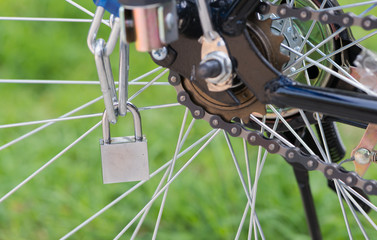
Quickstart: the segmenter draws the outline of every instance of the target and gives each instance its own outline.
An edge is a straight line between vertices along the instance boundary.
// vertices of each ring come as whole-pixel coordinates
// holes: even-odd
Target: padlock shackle
[[[135,140],[137,141],[141,141],[143,140],[142,129],[141,117],[139,112],[136,106],[129,102],[127,102],[127,109],[132,113],[134,122],[135,136]]]
[[[133,117],[134,125],[134,131],[135,141],[141,141],[143,140],[142,129],[141,117],[139,112],[136,106],[129,102],[127,102],[127,107],[128,111],[130,111]],[[102,126],[103,132],[103,138],[104,144],[110,144],[111,142],[110,127],[109,122],[106,111],[105,109],[102,120],[103,128]]]

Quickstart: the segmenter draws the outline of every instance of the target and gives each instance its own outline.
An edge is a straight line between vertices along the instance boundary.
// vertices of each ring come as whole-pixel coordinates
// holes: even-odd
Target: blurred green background
[[[58,239],[134,185],[134,183],[102,185],[99,140],[103,132],[98,128],[18,191],[0,204],[0,239]],[[157,239],[234,239],[247,200],[221,132],[215,139],[171,186]],[[90,23],[67,23],[0,21],[0,79],[97,80],[94,58],[86,46],[86,37]],[[300,198],[291,167],[280,157],[270,156],[266,162],[258,190],[257,213],[267,239],[309,239]],[[55,118],[101,95],[100,87],[96,85],[64,85],[0,84],[0,124]],[[25,140],[0,151],[0,196],[2,196],[57,154],[102,118],[98,117],[93,119],[77,120],[57,123]],[[180,106],[161,110],[150,110],[142,112],[144,132],[148,139],[150,170],[154,171],[173,156],[184,108]],[[78,232],[72,239],[111,239],[132,219],[151,197],[161,177],[161,173]],[[326,187],[327,183],[321,173],[313,172],[311,176],[312,187],[325,239],[345,239],[347,235],[336,195]],[[0,16],[75,18],[91,18],[84,13],[64,1],[32,0],[13,1],[7,0],[0,3]],[[175,90],[168,86],[153,86],[138,97],[133,102],[139,107],[176,102]],[[146,54],[135,52],[132,44],[130,80],[156,67]],[[140,232],[139,239],[151,239],[161,197],[153,206]],[[36,128],[35,126],[0,129],[0,146]],[[356,144],[363,132],[357,129],[341,126],[348,150]],[[198,121],[188,138],[186,147],[211,129],[205,121]],[[119,136],[133,134],[129,115],[112,128],[112,133]],[[101,113],[105,107],[101,101],[81,111],[77,115]],[[245,170],[241,139],[232,139],[243,170]],[[76,1],[90,10],[96,10],[91,0]],[[194,152],[192,151],[177,162],[176,169],[182,166]],[[103,25],[99,35],[107,38],[110,29]],[[250,158],[254,160],[258,149],[249,147]],[[113,54],[113,71],[117,72],[117,55]],[[377,178],[375,166],[368,174],[370,178]],[[141,87],[131,86],[130,95]],[[360,231],[355,231],[355,239],[361,236]],[[355,221],[351,219],[351,224],[357,229]],[[241,239],[248,235],[244,229]],[[123,239],[130,238],[131,230]],[[251,161],[254,170],[256,161]],[[370,217],[377,219],[374,212]],[[367,231],[372,228],[366,223]]]

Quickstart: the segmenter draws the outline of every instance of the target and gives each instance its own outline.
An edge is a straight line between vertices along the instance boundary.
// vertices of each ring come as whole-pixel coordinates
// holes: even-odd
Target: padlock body
[[[104,144],[102,139],[101,142],[101,152],[102,164],[103,182],[106,184],[111,183],[115,183],[146,180],[149,179],[148,153],[147,148],[147,143],[145,138],[141,141],[135,141],[135,137],[120,137],[118,138],[112,138],[110,144]]]

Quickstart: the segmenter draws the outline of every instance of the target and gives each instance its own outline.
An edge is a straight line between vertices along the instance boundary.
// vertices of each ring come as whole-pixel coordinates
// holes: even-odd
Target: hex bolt
[[[293,159],[295,155],[293,152],[289,152],[291,153],[288,153],[288,157],[289,159]]]
[[[217,119],[214,119],[212,122],[212,123],[214,126],[218,126],[219,123]]]
[[[329,176],[333,175],[334,172],[332,168],[330,168],[326,170],[327,175],[329,175]]]
[[[186,101],[186,97],[182,95],[181,97],[180,95],[180,101],[182,102]]]
[[[167,56],[167,49],[166,47],[162,47],[162,48],[156,50],[152,50],[151,54],[154,59],[159,61],[164,60]]]

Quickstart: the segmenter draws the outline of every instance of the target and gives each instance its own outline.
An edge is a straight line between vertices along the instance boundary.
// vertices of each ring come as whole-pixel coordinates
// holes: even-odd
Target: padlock
[[[145,180],[149,179],[149,171],[148,160],[147,143],[146,139],[142,134],[141,116],[138,110],[132,103],[127,103],[127,109],[132,113],[134,121],[135,132],[134,136],[110,138],[110,126],[105,110],[102,121],[103,127],[103,139],[100,140],[102,165],[103,180],[104,184]]]

